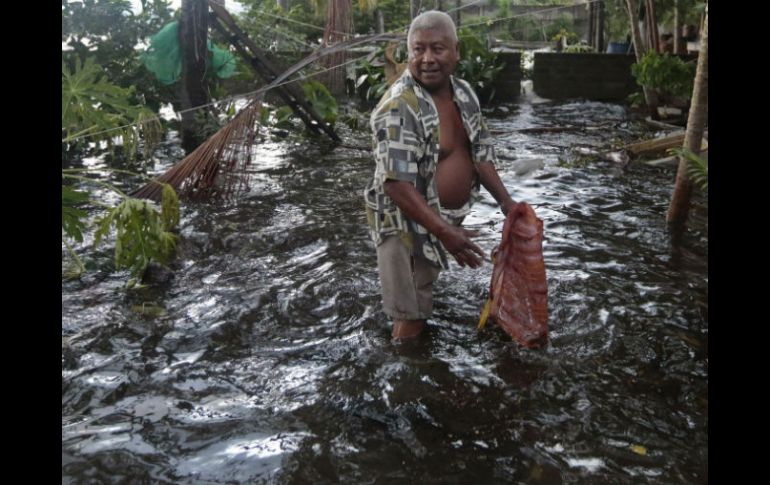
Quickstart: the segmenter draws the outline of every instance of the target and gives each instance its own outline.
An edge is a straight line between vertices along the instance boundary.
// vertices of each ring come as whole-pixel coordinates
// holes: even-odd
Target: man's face
[[[429,90],[434,90],[449,85],[451,76],[459,59],[459,44],[452,40],[447,33],[440,30],[428,29],[421,29],[412,33],[412,38],[409,47],[409,68],[412,75],[424,86]]]

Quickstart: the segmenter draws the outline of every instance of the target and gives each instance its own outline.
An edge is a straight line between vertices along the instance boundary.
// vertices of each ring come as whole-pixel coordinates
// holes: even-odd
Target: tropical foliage
[[[667,54],[659,54],[651,49],[642,57],[641,62],[631,65],[631,71],[638,84],[655,90],[663,97],[675,96],[687,98],[691,98],[696,67],[694,62],[684,62],[678,57]]]
[[[381,45],[372,56],[372,61],[366,60],[356,63],[355,68],[352,72],[352,76],[348,78],[352,83],[352,91],[357,93],[361,99],[375,104],[387,90],[388,86],[384,70],[384,65],[385,47]]]
[[[79,277],[85,270],[85,266],[70,244],[73,241],[81,244],[89,228],[88,221],[90,211],[103,209],[104,205],[93,199],[87,190],[79,190],[64,184],[65,180],[72,182],[80,182],[85,189],[95,184],[121,196],[121,202],[115,207],[108,207],[106,213],[97,219],[94,235],[93,249],[97,247],[109,235],[113,226],[117,233],[114,250],[115,269],[129,269],[133,278],[130,284],[143,273],[150,261],[165,263],[173,253],[177,237],[171,232],[179,224],[179,202],[175,192],[169,185],[164,184],[162,201],[159,210],[152,202],[131,198],[113,185],[87,177],[87,170],[71,169],[63,169],[62,174],[62,241],[73,263],[64,277]]]
[[[485,42],[479,33],[469,29],[462,28],[457,31],[460,42],[460,60],[457,65],[455,73],[456,76],[469,82],[481,99],[490,100],[494,97],[495,92],[493,84],[500,72],[504,68],[504,64],[498,60],[497,54],[488,49]]]
[[[115,227],[116,235],[114,256],[116,268],[129,268],[133,277],[139,277],[151,261],[166,262],[173,253],[177,237],[171,232],[179,223],[179,204],[175,191],[168,185],[164,185],[162,202],[160,211],[149,201],[124,197],[121,203],[111,209],[98,221],[95,233],[94,246],[98,245],[110,232],[111,228]]]
[[[332,96],[324,85],[317,81],[310,81],[302,84],[303,93],[317,115],[326,122],[332,124],[336,121],[338,113],[338,105],[336,99]]]
[[[160,122],[153,112],[141,105],[132,103],[135,91],[135,87],[121,88],[105,80],[103,69],[94,62],[92,58],[87,58],[82,64],[76,63],[73,71],[62,62],[62,143],[69,145],[76,145],[87,135],[89,142],[104,141],[110,150],[114,150],[114,143],[117,138],[122,141],[124,154],[129,160],[135,157],[140,138],[144,140],[144,155],[148,155],[159,142],[162,132]]]
[[[82,63],[90,57],[104,72],[105,76],[114,84],[124,88],[136,86],[133,102],[146,104],[152,111],[157,111],[162,103],[167,102],[174,94],[172,90],[156,82],[153,75],[142,66],[138,54],[149,38],[174,18],[174,14],[169,0],[139,0],[140,12],[135,12],[130,1],[122,0],[62,0],[62,60],[68,67],[70,71],[74,71],[77,63]]]
[[[688,175],[694,184],[700,188],[703,192],[708,192],[708,160],[703,158],[688,148],[683,147],[681,148],[671,150],[671,152],[681,157],[683,157],[689,162],[687,171]]]
[[[117,187],[84,169],[75,168],[85,154],[96,156],[121,155],[120,160],[148,159],[163,136],[162,124],[155,113],[161,104],[175,98],[173,89],[162,86],[140,63],[139,54],[148,39],[173,18],[170,2],[165,0],[141,0],[136,8],[126,0],[62,0],[62,244],[74,266],[62,276],[79,276],[85,269],[85,265],[73,246],[86,242],[91,234],[94,247],[111,238],[110,233],[115,232],[115,269],[129,269],[134,278],[140,276],[150,261],[166,262],[173,251],[175,239],[171,231],[178,222],[179,204],[172,187],[164,187],[164,197],[159,207],[148,201],[131,199]],[[113,198],[95,189],[106,189],[108,194],[118,194],[119,203],[104,203]],[[113,173],[122,171],[108,167],[99,170]],[[96,227],[91,226],[95,217]]]

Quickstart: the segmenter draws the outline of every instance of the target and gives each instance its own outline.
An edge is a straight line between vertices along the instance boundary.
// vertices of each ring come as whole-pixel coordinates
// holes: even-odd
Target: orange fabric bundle
[[[489,316],[520,344],[526,347],[540,347],[547,343],[548,329],[547,285],[542,247],[543,235],[543,223],[535,214],[533,209],[527,203],[518,203],[509,211],[504,224],[501,244],[492,253],[494,263],[490,289],[490,296],[482,313],[479,323],[480,330]]]

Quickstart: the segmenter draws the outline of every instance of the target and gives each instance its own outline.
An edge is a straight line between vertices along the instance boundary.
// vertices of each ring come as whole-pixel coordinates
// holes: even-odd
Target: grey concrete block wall
[[[505,63],[503,70],[498,75],[495,85],[495,92],[493,102],[513,101],[520,95],[522,74],[521,67],[521,52],[498,52],[498,59]]]
[[[533,91],[540,97],[552,99],[583,98],[602,101],[623,101],[632,93],[642,91],[631,74],[631,66],[635,61],[635,55],[595,53],[534,53]]]

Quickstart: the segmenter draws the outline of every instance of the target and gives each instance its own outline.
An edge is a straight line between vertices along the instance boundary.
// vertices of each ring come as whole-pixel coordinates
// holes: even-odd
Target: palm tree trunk
[[[703,134],[708,118],[708,28],[707,3],[706,7],[697,67],[694,83],[692,102],[690,109],[685,137],[684,146],[688,148],[695,153],[699,153]],[[680,157],[673,195],[667,214],[667,221],[676,226],[683,226],[687,219],[692,191],[692,184],[687,174],[687,166],[689,162],[685,158]]]
[[[323,40],[323,46],[332,45],[347,40],[353,31],[352,24],[352,7],[351,0],[329,0],[327,7],[327,20]],[[326,84],[331,94],[338,96],[345,94],[346,68],[344,64],[347,59],[346,51],[340,51],[325,57],[323,63],[325,67],[333,69],[325,73]]]

